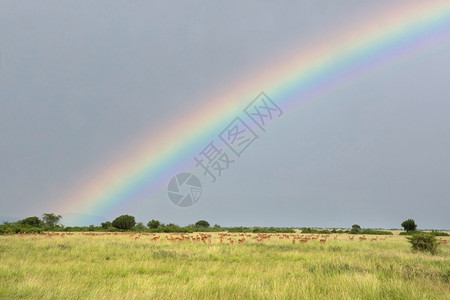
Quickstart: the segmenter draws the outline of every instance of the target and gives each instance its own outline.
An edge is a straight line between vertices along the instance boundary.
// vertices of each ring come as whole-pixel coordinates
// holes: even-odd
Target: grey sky
[[[50,205],[99,171],[99,167],[114,162],[154,131],[201,107],[205,96],[231,88],[234,80],[279,60],[293,49],[305,49],[337,28],[345,29],[376,13],[386,11],[391,1],[319,1],[188,1],[184,2],[154,1],[140,2],[118,1],[0,1],[0,216],[20,218],[52,211]],[[443,42],[376,69],[338,87],[279,119],[218,182],[208,187],[198,205],[188,209],[179,209],[170,203],[164,190],[121,212],[132,214],[145,223],[152,218],[184,225],[203,219],[223,225],[306,226],[349,227],[356,222],[363,227],[399,227],[403,219],[414,218],[421,228],[450,228],[450,158],[449,101],[450,41]],[[99,211],[94,214],[110,219],[114,218]],[[60,214],[79,213],[71,211],[55,211]]]

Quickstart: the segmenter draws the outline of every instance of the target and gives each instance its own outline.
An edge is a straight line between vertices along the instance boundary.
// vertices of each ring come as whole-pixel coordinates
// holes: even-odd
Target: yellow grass
[[[173,235],[174,241],[167,240],[168,234],[136,235],[98,235],[92,236],[76,233],[72,235],[38,236],[0,236],[0,298],[11,299],[224,299],[450,299],[450,244],[442,245],[437,255],[412,252],[404,236],[387,236],[386,240],[369,241],[375,236],[368,236],[366,241],[360,242],[357,235],[352,242],[347,234],[329,236],[324,243],[320,243],[321,235],[317,240],[310,238],[316,235],[303,235],[311,239],[305,244],[292,243],[293,233],[281,238],[274,234],[258,242],[256,234],[225,236],[221,245],[219,234],[213,232],[210,245],[209,238],[204,237],[205,242],[187,240],[187,236],[200,238],[199,234],[186,235],[183,242],[174,240],[181,235]],[[162,237],[156,243],[150,240],[156,236]],[[243,245],[237,242],[244,237]],[[229,242],[230,237],[234,242],[232,247]]]

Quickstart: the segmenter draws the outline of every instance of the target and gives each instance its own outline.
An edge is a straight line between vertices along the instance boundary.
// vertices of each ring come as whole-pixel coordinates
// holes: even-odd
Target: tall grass
[[[172,243],[166,240],[164,234],[158,234],[162,238],[156,243],[150,242],[153,235],[141,236],[138,240],[129,235],[87,236],[77,233],[71,236],[52,236],[0,236],[0,298],[13,299],[194,299],[449,299],[450,285],[450,250],[448,245],[442,245],[438,253],[434,255],[413,252],[404,236],[388,236],[385,241],[365,242],[350,241],[347,234],[339,235],[336,241],[330,237],[324,245],[313,239],[306,244],[292,244],[292,239],[280,239],[275,236],[260,243],[247,236],[243,245],[236,244],[239,236],[232,237],[236,242],[232,247],[226,239],[220,245],[218,234],[214,233],[211,244],[199,242]]]

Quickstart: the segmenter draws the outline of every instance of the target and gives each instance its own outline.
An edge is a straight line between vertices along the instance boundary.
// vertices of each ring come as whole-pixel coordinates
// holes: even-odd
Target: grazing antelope
[[[326,241],[326,237],[325,239],[320,239],[320,241],[319,239],[320,243],[325,244],[327,240]]]
[[[364,235],[363,237],[359,237],[359,240],[362,241],[367,240],[367,237],[366,239]]]

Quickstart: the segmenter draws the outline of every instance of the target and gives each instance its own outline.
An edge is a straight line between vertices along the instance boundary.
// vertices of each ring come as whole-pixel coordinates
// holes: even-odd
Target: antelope
[[[231,246],[234,244],[234,239],[233,241],[230,237],[229,242]]]
[[[359,237],[359,240],[362,241],[367,240],[367,237],[366,239],[364,235],[363,237]]]
[[[349,236],[349,240],[353,241],[354,240],[354,236]]]
[[[324,239],[320,239],[320,243],[325,244],[326,242],[326,238]]]
[[[159,236],[156,236],[152,238],[152,241],[156,243],[160,238]]]

